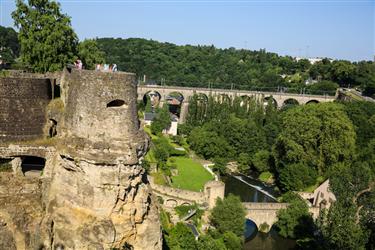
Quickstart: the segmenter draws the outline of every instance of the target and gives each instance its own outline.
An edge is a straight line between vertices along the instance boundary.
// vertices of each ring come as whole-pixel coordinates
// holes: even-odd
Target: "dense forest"
[[[219,49],[212,46],[193,46],[189,45],[179,46],[169,43],[161,43],[156,41],[134,38],[127,39],[101,38],[96,40],[99,47],[106,54],[105,58],[107,62],[118,64],[120,70],[134,72],[141,78],[146,75],[149,83],[184,86],[245,89],[261,89],[267,91],[275,91],[281,88],[286,91],[300,92],[306,87],[305,80],[321,82],[312,85],[303,91],[323,94],[331,91],[337,87],[357,86],[362,88],[367,95],[374,95],[375,85],[375,63],[366,61],[352,63],[348,61],[340,60],[333,61],[326,59],[312,65],[308,60],[304,59],[297,61],[289,56],[280,56],[275,53],[271,53],[264,50],[254,51],[233,48]]]
[[[284,195],[284,201],[294,204],[281,214],[277,225],[281,235],[297,239],[297,242],[302,249],[373,249],[375,241],[375,136],[375,104],[370,102],[336,103],[326,103],[298,106],[290,106],[278,111],[271,103],[264,106],[252,99],[244,100],[237,97],[233,100],[210,97],[206,100],[196,94],[190,101],[187,123],[180,128],[180,133],[187,137],[191,149],[203,157],[214,161],[216,170],[224,174],[226,170],[225,166],[228,161],[237,161],[239,170],[245,174],[254,173],[271,175],[277,186]],[[306,204],[293,197],[289,192],[310,190],[330,178],[331,188],[338,199],[333,207],[315,223],[309,215]]]

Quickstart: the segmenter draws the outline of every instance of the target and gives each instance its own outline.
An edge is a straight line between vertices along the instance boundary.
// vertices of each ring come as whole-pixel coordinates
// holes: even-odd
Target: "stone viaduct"
[[[195,94],[199,94],[203,95],[207,97],[211,95],[220,96],[226,96],[230,98],[234,98],[235,96],[246,97],[255,97],[256,100],[265,101],[272,98],[275,105],[279,108],[291,101],[297,104],[304,104],[326,102],[330,102],[336,99],[334,96],[323,95],[313,95],[299,94],[276,92],[243,91],[243,90],[214,89],[202,88],[194,88],[171,86],[143,85],[138,85],[138,100],[143,100],[146,93],[152,92],[156,92],[160,97],[160,103],[165,102],[168,96],[172,93],[178,93],[183,97],[183,101],[181,105],[180,122],[184,122],[187,112],[189,103],[188,102],[189,98]]]

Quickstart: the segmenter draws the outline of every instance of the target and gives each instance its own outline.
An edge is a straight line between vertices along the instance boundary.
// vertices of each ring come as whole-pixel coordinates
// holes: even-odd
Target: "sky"
[[[163,42],[169,42],[181,45],[187,44],[196,45],[213,45],[220,48],[227,48],[231,47],[255,50],[264,49],[284,55],[307,57],[325,57],[355,61],[374,59],[375,51],[375,0],[231,0],[60,0],[62,12],[68,14],[72,19],[72,25],[80,40],[87,38],[103,37],[126,38],[133,37],[151,39]],[[15,10],[15,0],[0,0],[0,25],[14,28],[11,12]]]

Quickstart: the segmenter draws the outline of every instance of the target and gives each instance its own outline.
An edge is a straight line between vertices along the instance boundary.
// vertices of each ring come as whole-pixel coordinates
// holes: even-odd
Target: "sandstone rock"
[[[126,73],[109,73],[73,70],[69,72],[65,70],[59,78],[61,82],[61,99],[57,109],[55,104],[39,110],[39,121],[42,114],[45,118],[47,125],[50,118],[57,122],[57,137],[43,145],[35,146],[33,142],[4,144],[0,148],[0,158],[12,159],[13,173],[0,173],[0,249],[111,249],[126,246],[132,249],[161,249],[161,233],[157,206],[143,169],[138,162],[148,149],[149,138],[140,130],[137,118],[135,75]],[[33,175],[27,174],[23,162],[26,156],[41,157],[45,159],[45,166],[42,172]],[[12,138],[22,138],[22,134],[12,130]],[[6,116],[17,116],[15,112]]]

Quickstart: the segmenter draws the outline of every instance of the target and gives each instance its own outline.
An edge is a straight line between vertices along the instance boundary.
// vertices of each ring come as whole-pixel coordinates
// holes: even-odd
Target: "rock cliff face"
[[[139,128],[139,122],[137,118],[135,76],[127,73],[110,73],[72,70],[63,72],[60,83],[61,91],[61,99],[53,101],[61,103],[56,110],[53,104],[46,113],[46,122],[51,121],[57,133],[55,138],[46,140],[36,147],[33,143],[12,145],[4,144],[0,148],[0,157],[11,160],[13,173],[0,172],[0,249],[161,249],[161,233],[157,206],[144,171],[139,162],[148,149],[148,137]],[[34,161],[43,162],[37,159],[45,159],[45,165],[42,170],[38,164],[25,162],[32,156]]]

